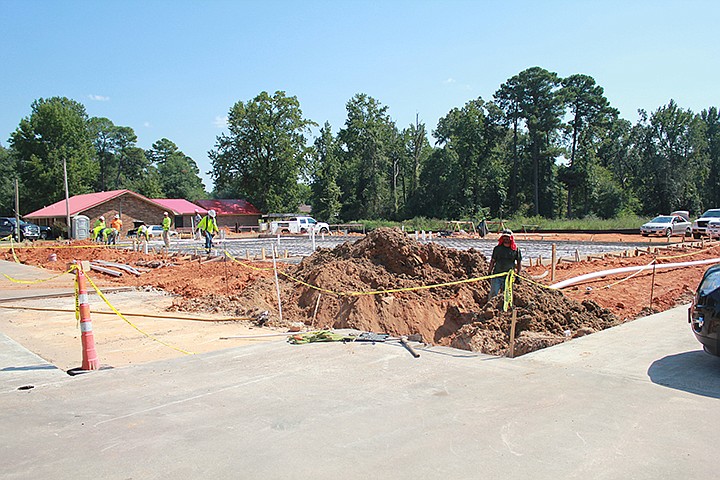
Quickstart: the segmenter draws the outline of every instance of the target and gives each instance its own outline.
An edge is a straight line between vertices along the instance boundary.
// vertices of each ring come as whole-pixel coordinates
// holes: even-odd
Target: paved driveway
[[[294,346],[281,341],[238,348],[173,360],[101,371],[71,377],[55,375],[40,379],[32,389],[16,390],[12,377],[36,362],[24,353],[0,368],[0,462],[3,478],[144,479],[228,478],[267,479],[407,478],[602,479],[715,478],[717,468],[712,453],[720,422],[720,361],[701,352],[688,328],[682,307],[515,359],[498,358],[438,347],[422,349],[417,360],[398,344],[335,343]]]

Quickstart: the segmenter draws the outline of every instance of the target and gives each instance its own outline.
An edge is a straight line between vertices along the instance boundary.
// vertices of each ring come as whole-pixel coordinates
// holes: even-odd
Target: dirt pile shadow
[[[502,311],[502,299],[497,297],[487,302],[489,281],[467,281],[487,274],[488,262],[482,253],[473,249],[463,251],[451,249],[434,243],[421,244],[397,229],[380,228],[353,244],[347,243],[332,249],[320,250],[285,272],[289,277],[280,276],[283,323],[301,322],[313,328],[348,328],[397,335],[421,334],[426,342],[497,355],[504,354],[509,347],[510,313]],[[588,334],[617,324],[618,320],[611,312],[590,301],[578,302],[568,299],[560,292],[523,281],[514,287],[514,298],[517,314],[515,355],[520,355],[564,341],[570,337]],[[252,284],[232,299],[248,307],[243,312],[251,317],[265,310],[270,311],[270,323],[280,325],[277,304],[276,288],[271,278],[263,278]],[[415,289],[439,284],[451,284],[431,288]],[[242,308],[232,308],[237,314]]]

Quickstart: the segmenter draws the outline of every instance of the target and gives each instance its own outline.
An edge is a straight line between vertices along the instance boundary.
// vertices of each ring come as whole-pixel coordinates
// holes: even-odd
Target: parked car
[[[163,229],[161,225],[151,225],[149,226],[148,227],[148,235],[150,238],[155,237],[161,237],[162,235]],[[177,232],[173,230],[169,230],[170,237],[178,235],[177,234]]]
[[[270,225],[270,233],[274,234],[281,233],[285,233],[304,234],[313,232],[317,234],[325,234],[329,233],[330,229],[328,224],[324,222],[317,222],[314,218],[305,216],[299,216],[295,217],[291,217],[285,220],[273,221]]]
[[[718,343],[720,339],[718,332],[720,328],[720,265],[714,265],[706,270],[700,282],[696,293],[688,312],[688,321],[697,340],[703,345],[703,349],[708,353],[716,356],[720,355],[720,349]]]
[[[30,240],[36,240],[40,238],[40,228],[36,225],[20,220],[20,241],[27,239]],[[13,235],[13,239],[18,240],[15,234],[15,217],[0,217],[0,237],[4,238],[9,235]]]
[[[39,226],[40,232],[40,239],[46,240],[47,239],[53,239],[54,235],[51,227],[47,226]]]
[[[691,222],[687,219],[679,215],[671,215],[658,216],[640,227],[640,232],[642,236],[646,236],[655,234],[669,237],[673,235],[682,235],[689,236],[691,233]]]
[[[720,238],[720,218],[710,220],[707,224],[705,234],[712,239]]]
[[[693,238],[698,239],[702,236],[707,234],[707,227],[709,222],[716,219],[720,219],[720,209],[709,209],[703,213],[700,217],[693,222],[691,227]]]

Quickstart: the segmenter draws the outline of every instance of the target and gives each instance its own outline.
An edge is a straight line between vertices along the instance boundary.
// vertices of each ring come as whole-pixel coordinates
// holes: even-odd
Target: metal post
[[[21,240],[20,235],[19,204],[19,191],[18,180],[16,177],[15,184],[15,234],[18,242]]]
[[[69,203],[69,192],[67,170],[66,160],[67,159],[63,158],[64,183],[65,190],[66,210],[66,218],[68,233],[68,240],[73,238],[72,232],[72,228],[70,220]]]
[[[514,344],[515,340],[516,318],[516,309],[513,305],[511,321],[510,337],[509,342],[509,357],[514,359]]]

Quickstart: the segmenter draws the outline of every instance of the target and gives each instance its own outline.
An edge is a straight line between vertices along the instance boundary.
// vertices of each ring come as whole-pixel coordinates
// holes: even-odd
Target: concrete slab
[[[516,359],[497,358],[444,348],[421,349],[417,360],[398,344],[336,343],[293,346],[279,341],[155,363],[89,373],[25,391],[0,392],[0,461],[5,479],[28,478],[174,478],[326,479],[347,478],[464,478],[601,479],[714,478],[716,467],[707,454],[707,445],[713,445],[720,422],[718,411],[720,361],[701,352],[685,321],[685,310],[680,308]]]
[[[50,363],[26,349],[15,341],[0,332],[0,392],[14,391],[19,388],[28,389],[43,386],[49,383],[65,379],[67,374]]]

